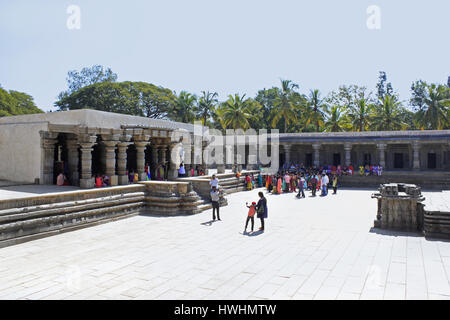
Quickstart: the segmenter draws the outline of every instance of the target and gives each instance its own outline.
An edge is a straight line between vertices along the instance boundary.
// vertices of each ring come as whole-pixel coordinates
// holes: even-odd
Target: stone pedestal
[[[405,231],[414,231],[421,230],[423,226],[423,212],[420,204],[425,198],[421,195],[421,189],[415,185],[395,183],[381,185],[378,193],[373,194],[371,198],[377,198],[378,202],[378,207],[377,218],[374,222],[374,226],[383,229],[393,229]]]

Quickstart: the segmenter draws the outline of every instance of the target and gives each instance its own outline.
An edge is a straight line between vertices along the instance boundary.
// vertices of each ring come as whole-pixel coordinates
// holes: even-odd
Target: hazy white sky
[[[38,106],[45,110],[51,110],[59,92],[66,88],[67,71],[97,64],[110,67],[119,75],[119,81],[146,81],[178,91],[185,90],[198,94],[203,90],[217,91],[223,101],[230,93],[246,93],[252,97],[260,89],[279,85],[280,78],[292,80],[300,85],[300,91],[306,93],[313,88],[319,88],[325,94],[343,84],[360,84],[374,90],[379,71],[383,69],[403,100],[409,99],[411,81],[422,79],[431,82],[446,83],[450,72],[450,19],[450,0],[307,0],[166,0],[162,1],[48,0],[0,0],[0,83],[4,88],[27,92],[33,96]],[[366,25],[367,15],[366,10],[369,5],[378,5],[381,10],[381,30],[369,30]],[[65,24],[69,15],[65,12],[71,3],[81,8],[81,30],[69,30]]]

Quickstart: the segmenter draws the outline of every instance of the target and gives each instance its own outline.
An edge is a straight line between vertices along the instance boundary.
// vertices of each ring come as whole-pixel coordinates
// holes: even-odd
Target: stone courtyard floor
[[[221,208],[221,221],[211,223],[211,210],[192,216],[165,217],[137,216],[80,230],[0,249],[0,299],[450,299],[450,242],[442,240],[428,240],[416,234],[371,230],[376,213],[376,200],[370,198],[372,190],[338,190],[338,195],[311,198],[296,199],[293,194],[268,195],[269,216],[264,233],[242,234],[247,212],[245,201],[257,201],[257,190],[228,195],[229,206]],[[424,196],[431,195],[435,203],[450,203],[450,192],[432,193],[424,192]],[[255,221],[255,229],[259,229],[259,221]]]

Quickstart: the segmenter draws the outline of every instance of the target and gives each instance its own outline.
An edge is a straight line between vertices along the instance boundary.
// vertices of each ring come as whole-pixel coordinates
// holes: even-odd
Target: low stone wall
[[[342,187],[358,187],[365,188],[369,187],[373,188],[377,188],[382,184],[394,183],[399,182],[406,184],[411,184],[420,185],[422,188],[440,190],[450,190],[450,174],[447,172],[428,172],[424,171],[398,172],[388,172],[383,173],[381,176],[360,176],[356,174],[352,176],[341,176],[339,179],[339,185]]]
[[[199,212],[203,209],[201,205],[202,201],[189,182],[164,182],[148,181],[132,185],[48,194],[14,199],[0,200],[0,247],[11,245],[39,238],[115,220],[139,214],[166,215],[194,214]]]

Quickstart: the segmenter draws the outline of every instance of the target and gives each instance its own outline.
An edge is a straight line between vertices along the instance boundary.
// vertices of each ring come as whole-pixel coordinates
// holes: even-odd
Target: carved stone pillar
[[[103,141],[103,143],[105,147],[105,155],[106,159],[105,164],[106,164],[105,168],[105,174],[110,177],[110,185],[113,186],[118,185],[118,175],[116,175],[116,152],[115,154],[116,147],[119,141],[110,140],[108,141]]]
[[[380,143],[382,144],[377,144],[377,148],[379,152],[379,165],[380,165],[384,168],[386,168],[385,153],[387,146],[386,144]]]
[[[68,177],[72,185],[77,186],[79,185],[79,174],[78,170],[79,156],[78,147],[79,149],[78,140],[76,139],[70,139],[66,141],[66,142],[68,153],[68,158],[69,174],[70,176]]]
[[[131,142],[119,142],[117,145],[118,150],[117,159],[117,164],[118,184],[121,185],[127,185],[129,181],[126,173],[127,169],[126,170],[127,160],[127,149]]]
[[[136,150],[136,154],[137,172],[139,176],[139,180],[145,180],[146,173],[145,172],[145,150],[148,143],[149,142],[144,142],[140,141],[142,142],[135,142]]]
[[[350,166],[351,162],[351,156],[352,144],[350,143],[346,143],[344,144],[345,158],[345,164],[347,167]]]
[[[320,150],[321,144],[317,143],[316,144],[312,144],[312,147],[314,151],[313,156],[313,165],[317,167],[321,166],[320,165]]]
[[[158,156],[159,149],[159,145],[156,144],[156,142],[152,141],[151,146],[151,164],[150,162],[151,169],[151,173],[152,179],[156,179],[157,175],[157,171],[156,170],[159,163],[159,154]]]
[[[284,152],[285,158],[285,162],[288,168],[289,168],[291,159],[290,154],[291,156],[291,147],[293,147],[289,144],[284,144],[282,145]],[[283,163],[282,165],[284,165]]]
[[[41,178],[40,184],[54,184],[53,175],[54,177],[54,165],[55,145],[57,142],[57,133],[47,132],[40,132],[41,136],[42,159],[42,163]]]
[[[420,170],[420,142],[416,141],[415,140],[412,144],[413,154],[413,170]]]
[[[95,184],[95,180],[92,176],[92,155],[93,147],[98,136],[92,135],[82,135],[80,137],[81,167],[81,171],[80,188],[93,188]]]
[[[179,146],[179,144],[172,143],[168,145],[170,146],[169,147],[170,152],[169,161],[168,180],[174,179],[178,177],[178,173],[177,166],[179,165],[178,160],[178,152],[175,152],[174,149],[178,150]],[[164,161],[165,159],[165,155],[167,148],[168,147],[164,146],[162,148],[163,152],[161,153],[164,154]],[[173,158],[175,157],[176,159]]]

